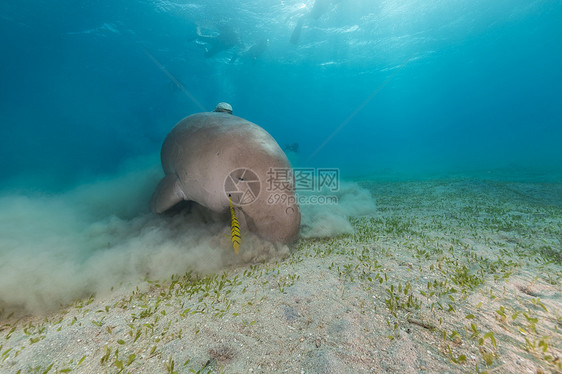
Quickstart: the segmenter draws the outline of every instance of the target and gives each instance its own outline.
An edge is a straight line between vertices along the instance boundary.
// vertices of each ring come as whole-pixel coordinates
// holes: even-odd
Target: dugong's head
[[[265,165],[258,165],[254,162],[248,163],[253,167],[239,168],[230,173],[225,184],[225,189],[230,195],[242,224],[246,225],[248,229],[265,239],[276,242],[289,243],[294,241],[298,238],[301,218],[300,210],[297,202],[292,179],[292,172],[286,159],[274,162],[263,162],[268,158],[261,158],[253,161],[262,161]]]

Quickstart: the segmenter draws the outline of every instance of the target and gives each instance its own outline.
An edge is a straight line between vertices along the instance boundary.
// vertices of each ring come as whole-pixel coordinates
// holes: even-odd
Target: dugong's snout
[[[265,239],[275,242],[286,243],[286,244],[294,242],[298,239],[300,228],[301,215],[298,205],[293,205],[287,206],[280,204],[272,206],[269,205],[267,214],[258,219],[254,220],[255,228],[258,235]]]
[[[283,242],[286,243],[290,243],[296,241],[298,238],[300,231],[301,213],[298,205],[294,204],[285,208],[285,224],[286,230],[281,230],[283,234],[282,235],[284,239]]]

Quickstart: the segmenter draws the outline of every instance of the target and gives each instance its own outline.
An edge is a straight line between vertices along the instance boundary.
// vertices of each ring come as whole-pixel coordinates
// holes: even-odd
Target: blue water
[[[562,37],[559,22],[562,17],[562,2],[555,0],[394,0],[318,0],[314,0],[85,1],[3,0],[0,4],[0,121],[0,184],[15,185],[32,179],[33,189],[60,190],[100,175],[113,173],[126,161],[148,156],[158,165],[158,151],[167,132],[183,117],[202,110],[212,110],[219,100],[231,103],[236,114],[262,126],[274,136],[280,145],[299,143],[295,166],[339,167],[345,176],[369,178],[381,175],[421,177],[459,173],[509,171],[506,175],[524,174],[548,179],[559,178],[562,161]],[[240,43],[206,58],[204,50],[212,45],[201,35],[217,37],[225,27],[239,38]],[[270,40],[263,53],[252,56],[245,51],[265,38]],[[295,30],[302,21],[301,33]]]

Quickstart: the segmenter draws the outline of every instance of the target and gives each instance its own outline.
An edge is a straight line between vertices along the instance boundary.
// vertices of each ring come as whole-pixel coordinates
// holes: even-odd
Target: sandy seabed
[[[421,182],[359,182],[374,195],[377,213],[370,217],[348,217],[354,232],[330,238],[302,238],[286,252],[262,261],[234,265],[210,275],[178,274],[169,279],[145,281],[83,299],[44,315],[4,311],[0,315],[0,373],[278,373],[558,373],[562,371],[562,184],[511,183],[473,180],[449,180]]]

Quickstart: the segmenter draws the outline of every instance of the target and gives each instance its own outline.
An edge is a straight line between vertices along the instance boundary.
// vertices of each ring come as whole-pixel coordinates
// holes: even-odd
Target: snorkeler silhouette
[[[239,58],[247,60],[251,60],[252,62],[256,62],[257,58],[262,55],[269,46],[269,38],[262,38],[251,46],[240,53],[233,56],[230,62],[231,63],[235,62]]]
[[[242,45],[239,34],[231,24],[225,23],[221,23],[216,26],[218,33],[209,35],[203,34],[200,26],[197,26],[197,43],[205,47],[205,57],[208,58],[212,57],[223,51],[229,50],[234,47],[239,47]]]
[[[297,21],[297,23],[291,35],[290,42],[293,44],[297,44],[300,39],[305,19],[310,19],[317,20],[323,15],[329,11],[333,7],[335,3],[339,2],[339,0],[316,0],[311,10],[307,13],[301,16]]]

